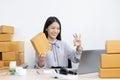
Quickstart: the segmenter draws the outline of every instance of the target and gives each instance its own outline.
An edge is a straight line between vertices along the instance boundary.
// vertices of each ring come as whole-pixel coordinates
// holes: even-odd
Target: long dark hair
[[[57,18],[53,16],[52,16],[48,18],[45,23],[43,31],[48,39],[48,32],[46,30],[50,24],[51,25],[53,22],[57,22],[59,24],[60,28],[60,32],[56,38],[57,40],[61,40],[61,24],[58,18]]]

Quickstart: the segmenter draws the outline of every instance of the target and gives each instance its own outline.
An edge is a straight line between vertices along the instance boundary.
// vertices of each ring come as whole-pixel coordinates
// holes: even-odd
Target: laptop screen
[[[80,74],[85,74],[89,73],[98,72],[98,71],[100,67],[100,54],[104,54],[105,52],[105,50],[83,50],[83,53],[82,53],[80,61],[78,67],[77,73]]]

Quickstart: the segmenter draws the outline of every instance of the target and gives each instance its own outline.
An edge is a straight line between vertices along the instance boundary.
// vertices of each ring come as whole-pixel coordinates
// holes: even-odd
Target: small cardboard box
[[[108,69],[110,68],[106,69],[100,68],[99,71],[99,77],[104,78],[120,78],[120,68],[118,68]]]
[[[12,41],[11,44],[11,51],[20,52],[24,52],[24,42],[22,41]]]
[[[120,40],[107,40],[106,43],[106,53],[119,53],[120,55]]]
[[[9,65],[10,61],[16,61],[17,66],[22,65],[20,64],[24,64],[24,53],[22,52],[5,52],[7,53],[3,53],[3,58],[4,64],[7,68]]]
[[[0,69],[4,69],[4,61],[1,61],[0,59]]]
[[[101,58],[100,56],[101,62],[101,68],[120,68],[120,54],[101,54]]]
[[[4,61],[4,66],[7,67],[9,66],[10,61]]]
[[[0,67],[3,67],[4,65],[4,61],[1,61],[0,59]]]
[[[9,59],[8,61],[4,61],[4,65],[5,67],[9,67],[10,61]],[[18,66],[24,64],[20,61],[22,60],[16,60],[16,65]]]
[[[16,64],[17,66],[22,65],[21,60],[16,60]]]
[[[22,41],[14,41],[10,42],[0,42],[0,52],[24,52],[24,42]]]
[[[7,52],[11,51],[10,47],[11,48],[10,46],[10,42],[0,42],[0,52]]]
[[[22,52],[18,52],[17,55],[18,55],[16,59],[17,60],[22,64],[24,63],[24,53]]]
[[[41,32],[35,36],[30,40],[35,50],[38,55],[41,53],[45,53],[49,51],[50,50],[50,46],[46,37],[44,33],[42,32]]]
[[[21,64],[24,64],[24,53],[19,53],[19,59],[21,62]]]
[[[10,26],[2,25],[0,27],[0,33],[8,33],[13,34],[14,32],[14,26]]]
[[[1,43],[3,41],[12,41],[13,35],[11,34],[0,34],[0,39]]]
[[[16,60],[19,56],[18,52],[3,52],[2,55],[2,60]]]

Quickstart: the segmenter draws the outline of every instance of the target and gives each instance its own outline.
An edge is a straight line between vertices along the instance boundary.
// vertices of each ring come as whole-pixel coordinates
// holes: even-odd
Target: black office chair
[[[72,68],[72,63],[70,59],[68,59],[68,68]]]

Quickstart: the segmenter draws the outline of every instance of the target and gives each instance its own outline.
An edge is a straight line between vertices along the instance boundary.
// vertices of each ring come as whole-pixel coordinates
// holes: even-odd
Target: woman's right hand
[[[38,55],[39,61],[38,65],[41,67],[44,65],[44,61],[46,57],[46,53],[40,53],[40,55]]]

